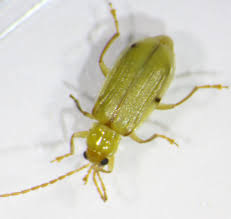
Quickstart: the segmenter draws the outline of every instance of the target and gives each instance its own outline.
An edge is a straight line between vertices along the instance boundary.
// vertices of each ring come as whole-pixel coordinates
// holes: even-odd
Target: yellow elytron
[[[175,60],[173,42],[168,36],[157,36],[144,39],[133,44],[123,51],[112,69],[109,69],[104,63],[103,58],[106,52],[115,39],[119,37],[119,27],[115,9],[109,4],[111,8],[111,13],[115,21],[116,32],[107,43],[102,52],[99,61],[100,67],[106,79],[91,113],[83,111],[77,99],[71,95],[70,96],[75,102],[76,106],[82,114],[96,121],[93,126],[89,131],[83,131],[72,134],[70,145],[70,153],[61,156],[52,161],[60,161],[64,158],[74,154],[74,138],[86,138],[87,142],[87,149],[84,153],[84,157],[90,162],[79,168],[46,183],[18,192],[0,195],[0,197],[5,197],[23,194],[46,186],[52,184],[86,168],[89,167],[88,171],[83,180],[87,183],[90,175],[93,171],[93,181],[103,201],[107,201],[107,196],[106,189],[99,172],[109,173],[113,170],[114,160],[114,156],[116,152],[122,136],[128,136],[137,142],[142,143],[151,141],[158,137],[166,140],[171,144],[177,145],[173,139],[160,134],[155,134],[145,140],[139,138],[135,133],[136,128],[145,120],[154,109],[163,110],[171,109],[179,105],[188,99],[198,90],[204,88],[215,88],[220,89],[228,87],[220,85],[211,85],[197,86],[184,98],[175,104],[166,104],[160,103],[173,78],[175,69]],[[98,184],[97,179],[98,178],[100,185]]]

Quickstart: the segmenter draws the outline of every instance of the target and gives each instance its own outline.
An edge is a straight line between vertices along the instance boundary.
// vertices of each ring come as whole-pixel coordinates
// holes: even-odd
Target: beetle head
[[[121,138],[119,134],[118,134],[114,131],[106,126],[98,123],[95,123],[91,129],[90,130],[87,139],[87,149],[84,153],[84,157],[100,169],[109,164],[113,158],[117,150],[119,142]]]

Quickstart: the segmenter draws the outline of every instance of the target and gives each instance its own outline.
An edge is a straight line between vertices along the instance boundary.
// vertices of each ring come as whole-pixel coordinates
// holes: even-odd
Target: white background
[[[72,133],[76,131],[88,130],[93,122],[79,113],[68,95],[72,93],[79,99],[84,110],[90,111],[104,78],[99,69],[97,61],[102,48],[115,30],[106,1],[99,0],[69,1],[51,0],[48,4],[0,41],[0,102],[0,194],[24,189],[45,182],[86,163],[82,156],[86,146],[83,140],[76,141],[77,155],[58,164],[50,164],[49,161],[69,150],[69,140]],[[87,186],[83,185],[82,178],[86,171],[81,172],[54,185],[20,196],[0,199],[0,210],[1,218],[33,219],[50,218],[111,218],[206,219],[231,219],[230,205],[231,201],[231,177],[230,173],[231,161],[230,129],[231,119],[230,115],[231,107],[230,90],[202,90],[186,103],[171,111],[155,111],[149,119],[138,131],[140,136],[147,137],[155,132],[164,134],[175,139],[180,145],[179,150],[162,139],[140,145],[127,138],[122,140],[117,154],[113,173],[108,175],[102,174],[110,197],[107,203],[102,202],[91,180]],[[166,34],[172,37],[175,43],[176,59],[176,77],[163,102],[173,103],[184,97],[196,85],[220,83],[231,86],[230,59],[231,43],[230,14],[231,2],[227,0],[196,0],[192,1],[174,0],[113,0],[113,4],[117,10],[121,31],[121,37],[107,55],[106,60],[110,67],[123,46],[136,39],[159,34]],[[30,0],[12,1],[0,1],[0,32],[38,2]]]

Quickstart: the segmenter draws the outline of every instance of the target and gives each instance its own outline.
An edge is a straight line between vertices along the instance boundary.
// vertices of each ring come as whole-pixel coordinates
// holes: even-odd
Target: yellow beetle
[[[197,86],[184,98],[175,104],[166,104],[160,103],[174,76],[175,66],[175,59],[173,42],[170,37],[161,35],[162,36],[151,37],[134,43],[124,50],[111,70],[104,63],[103,58],[106,52],[115,39],[120,36],[118,22],[115,9],[112,8],[112,4],[110,2],[111,13],[115,21],[116,32],[106,44],[100,56],[99,63],[102,72],[106,77],[106,79],[93,108],[92,113],[87,112],[82,109],[77,99],[72,95],[69,96],[74,100],[77,107],[82,114],[96,121],[93,126],[89,131],[83,131],[74,133],[71,138],[70,147],[70,153],[61,156],[52,161],[60,161],[64,158],[74,154],[74,138],[86,138],[87,142],[87,149],[84,153],[84,157],[90,162],[79,168],[48,182],[22,191],[0,195],[0,197],[5,197],[23,194],[47,186],[88,167],[90,167],[84,179],[86,184],[90,175],[93,170],[93,181],[103,201],[107,201],[107,196],[106,189],[99,172],[109,173],[113,170],[114,160],[114,156],[117,150],[122,136],[128,136],[135,141],[139,143],[145,143],[159,137],[169,141],[169,143],[177,145],[174,140],[166,136],[156,133],[146,140],[139,138],[135,133],[136,128],[143,123],[154,109],[163,110],[171,109],[179,105],[188,99],[198,90],[204,88],[216,88],[218,89],[227,88],[227,86],[217,85],[211,85]],[[97,176],[100,182],[100,187],[97,181]]]

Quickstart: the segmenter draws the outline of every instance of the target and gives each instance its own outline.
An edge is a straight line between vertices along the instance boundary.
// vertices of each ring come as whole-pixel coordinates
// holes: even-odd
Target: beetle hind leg
[[[113,8],[111,3],[109,3],[109,5],[111,9],[110,11],[113,17],[116,29],[116,33],[114,34],[113,35],[110,39],[106,44],[102,52],[101,53],[99,60],[99,64],[102,72],[104,75],[104,76],[108,76],[107,75],[110,71],[110,70],[106,65],[103,60],[105,54],[110,47],[112,43],[113,43],[115,39],[119,37],[120,34],[119,29],[119,25],[118,20],[116,14],[116,10]]]
[[[195,86],[194,88],[187,96],[180,101],[174,104],[164,104],[160,103],[157,107],[156,109],[161,110],[165,110],[172,109],[179,105],[183,103],[187,100],[195,93],[199,90],[202,89],[211,89],[209,88],[218,89],[228,88],[228,86],[223,86],[220,84],[216,84],[218,85],[211,85]]]

